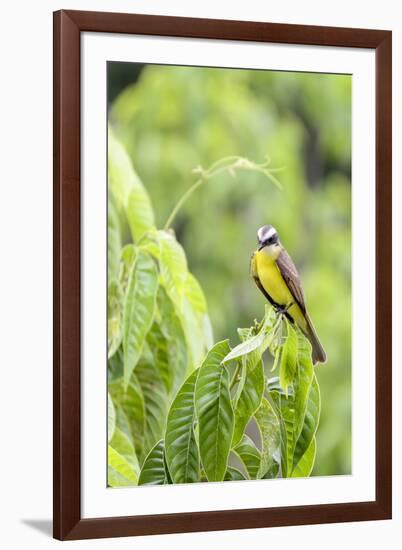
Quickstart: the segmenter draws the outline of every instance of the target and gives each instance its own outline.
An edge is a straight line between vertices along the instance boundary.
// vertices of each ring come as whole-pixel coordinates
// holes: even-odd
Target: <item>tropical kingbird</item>
[[[251,274],[256,284],[260,290],[277,311],[285,315],[290,321],[298,326],[312,344],[312,358],[314,363],[326,361],[326,354],[320,342],[306,308],[303,290],[301,284],[299,275],[293,261],[280,242],[278,233],[275,228],[270,225],[265,225],[258,230],[258,250],[253,253],[251,260]]]

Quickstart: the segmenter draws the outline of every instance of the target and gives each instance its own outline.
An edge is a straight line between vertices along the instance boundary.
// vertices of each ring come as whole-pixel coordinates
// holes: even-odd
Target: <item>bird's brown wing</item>
[[[291,258],[286,251],[287,250],[282,249],[276,262],[281,274],[293,296],[303,313],[303,315],[306,311],[304,296],[300,281],[300,278],[296,268]]]

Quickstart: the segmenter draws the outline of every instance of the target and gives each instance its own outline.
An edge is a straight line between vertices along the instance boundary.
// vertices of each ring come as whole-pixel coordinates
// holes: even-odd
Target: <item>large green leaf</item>
[[[131,375],[140,357],[145,340],[147,334],[152,325],[155,313],[158,282],[158,272],[155,262],[149,254],[142,250],[138,250],[135,261],[134,267],[130,274],[125,300],[123,314],[123,338],[124,360],[124,378],[125,386],[127,387]]]
[[[143,185],[135,185],[129,194],[126,210],[128,222],[133,240],[137,242],[141,239],[146,232],[151,230],[155,230],[155,222],[154,215],[150,199]],[[139,181],[137,177],[137,183]]]
[[[280,445],[280,426],[278,418],[272,406],[267,399],[263,398],[261,405],[255,414],[255,418],[260,431],[262,445],[261,456],[261,460],[257,476],[259,478],[263,478],[268,471],[273,467],[275,461],[273,456],[278,453]]]
[[[195,395],[195,400],[199,429],[199,442],[202,465],[209,481],[220,481],[224,479],[233,434],[234,416],[230,397],[229,382],[229,374],[227,370],[221,363],[230,350],[228,342],[224,341],[216,344],[208,353],[200,368],[196,384]]]
[[[140,239],[146,231],[154,229],[155,224],[153,211],[149,197],[145,188],[135,172],[130,159],[125,149],[115,137],[109,125],[108,140],[108,181],[109,189],[113,194],[116,201],[120,217],[126,216],[128,221],[133,239],[136,241]]]
[[[207,311],[207,305],[205,297],[200,285],[196,278],[189,272],[184,285],[184,293],[181,314],[183,321],[183,325],[194,366],[198,367],[205,354],[214,344],[212,326]]]
[[[184,333],[189,354],[189,366],[190,370],[199,367],[205,355],[206,347],[206,338],[204,322],[204,316],[194,310],[188,300],[185,295],[182,300],[180,317]]]
[[[122,292],[119,283],[115,280],[108,285],[108,360],[112,357],[120,346],[123,337],[122,330]]]
[[[111,192],[108,192],[108,254],[107,258],[108,268],[108,283],[114,280],[118,277],[121,245],[120,225],[117,210]]]
[[[119,409],[120,407],[125,416],[131,433],[131,437],[135,448],[136,454],[140,461],[144,455],[145,414],[145,405],[144,396],[138,380],[134,373],[125,392],[123,385],[123,379],[121,378],[109,383],[109,390],[114,399],[114,403],[118,403],[117,411],[117,419],[119,419]],[[117,424],[124,431],[123,421]]]
[[[184,292],[184,287],[187,277],[188,272],[186,256],[182,247],[170,232],[160,230],[157,234],[160,248],[160,267],[162,283],[173,302],[180,308]]]
[[[184,333],[178,316],[173,312],[172,316],[164,320],[162,328],[167,328],[167,346],[169,369],[172,381],[170,389],[171,395],[175,395],[180,386],[185,378],[189,363],[188,354]]]
[[[295,439],[296,441],[299,437],[303,427],[307,406],[309,394],[314,374],[311,351],[311,344],[303,334],[298,330],[298,346],[297,369],[293,384],[294,392],[295,418]]]
[[[318,383],[315,375],[314,375],[308,396],[307,409],[305,414],[303,426],[295,447],[293,465],[294,469],[296,468],[299,462],[307,451],[314,437],[318,427],[320,414],[320,393]]]
[[[155,259],[159,261],[160,257],[160,246],[159,239],[157,231],[149,230],[144,236],[139,244],[142,249],[150,253]]]
[[[129,419],[127,415],[121,405],[118,402],[115,406],[116,416],[116,425],[127,437],[134,448],[135,453],[137,457],[137,454],[134,445],[134,441],[132,432]]]
[[[135,472],[127,459],[118,453],[114,448],[109,445],[108,448],[108,485],[112,487],[128,486],[132,486],[137,484],[138,479]]]
[[[138,460],[135,451],[134,447],[130,438],[127,434],[118,427],[116,427],[112,438],[110,442],[110,446],[122,457],[129,463],[137,479],[139,474],[140,469]]]
[[[168,394],[171,390],[173,379],[173,373],[170,367],[168,352],[168,345],[167,340],[164,335],[158,322],[154,321],[154,322],[147,336],[147,343],[152,354],[154,364],[158,370],[166,388]]]
[[[190,366],[194,368],[199,366],[205,354],[206,349],[212,346],[212,330],[207,311],[205,297],[199,284],[193,275],[188,272],[187,262],[183,249],[170,232],[158,230],[157,237],[158,249],[152,240],[148,239],[144,246],[150,247],[160,260],[161,281],[174,306],[182,325],[189,353]]]
[[[138,482],[138,485],[160,485],[167,484],[170,482],[164,455],[164,440],[159,440],[150,451],[145,460],[141,470]]]
[[[144,450],[145,454],[161,439],[164,433],[168,408],[168,397],[165,386],[161,377],[160,373],[155,364],[141,361],[138,365],[135,373],[138,379],[144,397],[145,417],[144,444]]]
[[[250,419],[260,405],[264,390],[264,371],[262,361],[259,361],[256,367],[252,370],[245,368],[246,374],[244,385],[239,397],[235,410],[235,422],[232,446],[236,446],[240,441],[243,435],[245,429]]]
[[[201,314],[207,313],[207,306],[205,297],[201,287],[198,281],[195,276],[188,272],[185,282],[185,292],[187,299],[193,310]]]
[[[314,465],[316,453],[316,440],[314,436],[307,449],[298,462],[292,473],[292,477],[309,477],[312,471]]]
[[[279,419],[281,440],[280,442],[281,452],[281,468],[282,478],[290,477],[292,469],[294,449],[295,449],[295,414],[293,392],[288,392],[288,396],[280,391],[271,391],[270,394],[276,407],[275,411]]]
[[[182,325],[171,300],[161,285],[158,290],[158,297],[157,301],[160,317],[159,324],[166,345],[167,357],[167,387],[171,395],[175,395],[178,389],[182,384],[186,374],[188,365],[188,355],[186,343]]]
[[[315,432],[310,433],[307,424],[308,398],[313,378],[313,368],[311,358],[311,347],[309,342],[299,331],[295,331],[287,321],[288,331],[288,337],[283,347],[281,363],[286,362],[284,369],[287,374],[280,376],[279,387],[275,378],[268,382],[269,392],[277,407],[276,411],[280,420],[281,443],[281,469],[283,477],[290,477],[298,461],[305,452]],[[296,366],[294,374],[289,374],[293,371],[295,347],[294,336],[297,340],[296,347]],[[289,360],[292,365],[289,367]],[[281,364],[281,371],[284,366]]]
[[[198,371],[194,371],[180,389],[172,403],[168,415],[165,439],[166,453],[166,459],[171,477],[174,483],[189,483],[199,481],[199,453],[194,431],[195,409],[194,394]]]
[[[260,467],[261,457],[261,453],[252,440],[248,435],[244,434],[240,442],[233,450],[238,456],[244,465],[246,469],[250,479],[256,479],[258,475]]]
[[[286,318],[287,333],[287,337],[282,349],[280,364],[279,380],[282,388],[286,391],[288,386],[292,383],[296,372],[298,348],[298,340],[296,331],[290,322]]]

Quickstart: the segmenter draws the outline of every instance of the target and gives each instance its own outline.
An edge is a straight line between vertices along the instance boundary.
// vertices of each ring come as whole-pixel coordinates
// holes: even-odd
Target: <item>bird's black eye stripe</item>
[[[271,244],[275,242],[276,240],[276,236],[273,236],[269,238],[264,241],[265,246],[267,244]]]

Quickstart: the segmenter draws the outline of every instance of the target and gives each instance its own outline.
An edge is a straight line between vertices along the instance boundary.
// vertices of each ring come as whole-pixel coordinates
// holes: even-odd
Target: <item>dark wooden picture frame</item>
[[[392,227],[391,212],[391,175],[392,153],[391,98],[392,34],[388,31],[249,22],[62,10],[54,13],[54,536],[60,540],[249,528],[339,522],[390,519],[392,511],[392,483],[391,412],[392,366],[391,337],[392,307],[391,272]],[[81,454],[80,361],[81,353],[80,330],[81,307],[80,290],[81,280],[80,175],[80,40],[81,32],[94,32],[183,37],[375,49],[376,63],[376,406],[376,501],[266,508],[83,519],[81,515]]]

